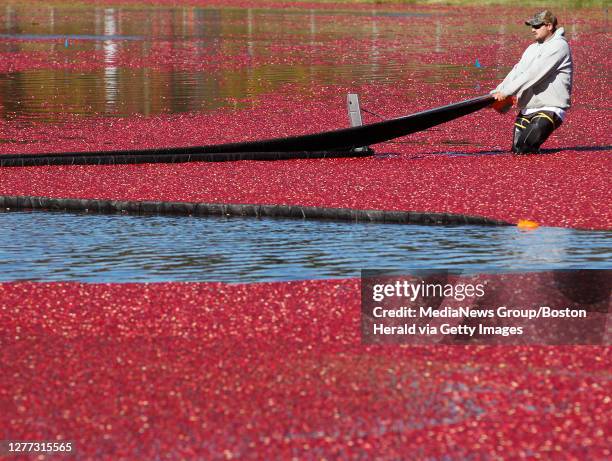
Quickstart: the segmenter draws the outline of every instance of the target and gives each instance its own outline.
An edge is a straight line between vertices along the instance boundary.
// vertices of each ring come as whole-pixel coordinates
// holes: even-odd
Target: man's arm
[[[509,96],[504,89],[505,85],[517,77],[526,64],[526,57],[528,56],[530,47],[528,47],[523,53],[519,61],[506,76],[502,82],[493,90],[489,93],[494,96],[496,100],[500,101],[504,99]]]
[[[513,67],[513,68],[507,75],[504,79],[491,93],[498,101],[503,99],[508,96],[504,92],[504,87],[511,79],[515,78],[518,73],[517,69],[519,68],[519,65],[522,60],[522,57],[520,62]]]

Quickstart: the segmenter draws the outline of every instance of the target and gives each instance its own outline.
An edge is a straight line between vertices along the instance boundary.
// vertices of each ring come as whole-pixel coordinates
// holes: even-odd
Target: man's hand
[[[501,93],[497,92],[492,94],[496,101],[492,105],[493,109],[500,113],[504,113],[508,111],[512,107],[515,102],[515,98],[511,96],[506,96]]]

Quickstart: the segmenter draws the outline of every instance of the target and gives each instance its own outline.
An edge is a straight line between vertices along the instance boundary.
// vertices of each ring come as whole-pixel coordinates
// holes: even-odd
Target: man
[[[557,28],[557,19],[550,11],[546,10],[527,20],[525,24],[531,27],[535,42],[526,49],[520,60],[497,88],[491,92],[498,102],[510,97],[517,97],[520,111],[515,122],[512,152],[519,154],[538,153],[541,145],[563,121],[570,104],[572,84],[572,60],[569,46],[564,36],[564,28]]]

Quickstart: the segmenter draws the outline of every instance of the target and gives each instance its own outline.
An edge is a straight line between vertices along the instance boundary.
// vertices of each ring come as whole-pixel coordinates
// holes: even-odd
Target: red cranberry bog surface
[[[606,459],[610,457],[610,347],[368,346],[361,345],[359,280],[332,280],[240,285],[213,283],[105,284],[15,282],[0,284],[0,364],[0,439],[35,440],[75,440],[78,459],[494,459]],[[558,10],[571,41],[576,70],[573,103],[566,122],[547,142],[545,155],[517,157],[508,153],[513,114],[501,115],[486,109],[459,120],[376,147],[377,155],[369,158],[173,164],[0,168],[0,195],[113,200],[292,205],[470,214],[510,222],[528,218],[544,225],[609,230],[612,224],[610,182],[610,72],[607,24],[602,10]],[[160,37],[145,54],[136,46],[119,48],[112,65],[123,72],[156,71],[219,72],[238,83],[249,69],[310,64],[326,83],[311,79],[280,83],[266,82],[264,72],[250,98],[226,97],[216,108],[175,113],[153,112],[119,117],[86,109],[67,98],[55,102],[46,119],[9,116],[18,112],[5,90],[0,125],[0,154],[84,151],[212,144],[316,132],[346,126],[345,94],[358,91],[363,107],[389,118],[478,96],[493,87],[518,58],[530,39],[518,21],[533,12],[525,9],[377,6],[377,28],[394,32],[362,37],[330,33],[328,29],[371,20],[373,6],[231,2],[231,7],[291,7],[303,23],[311,7],[328,11],[355,9],[359,15],[334,14],[320,19],[318,39],[279,40],[274,28],[257,32],[268,35],[268,52],[256,54],[235,46],[210,50],[207,60],[197,56],[189,43],[174,48]],[[26,46],[11,37],[2,39],[0,70],[13,76],[23,72],[105,72],[104,52],[93,47],[57,47],[52,51],[36,42]],[[402,72],[373,82],[353,75],[335,79],[326,74],[357,66],[374,47],[381,62],[394,62]],[[483,40],[481,33],[504,22],[509,26],[493,40]],[[145,4],[177,4],[139,1],[134,10],[121,9],[119,15],[141,14]],[[120,8],[116,2],[94,2],[104,8]],[[160,20],[158,35],[163,38],[168,25]],[[31,104],[26,93],[18,104]],[[378,120],[366,113],[366,123]]]

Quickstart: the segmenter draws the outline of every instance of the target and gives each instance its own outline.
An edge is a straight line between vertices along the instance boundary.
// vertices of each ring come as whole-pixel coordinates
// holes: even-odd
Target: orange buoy
[[[519,219],[517,225],[518,228],[523,229],[535,229],[539,227],[539,225],[537,222],[525,219]]]

